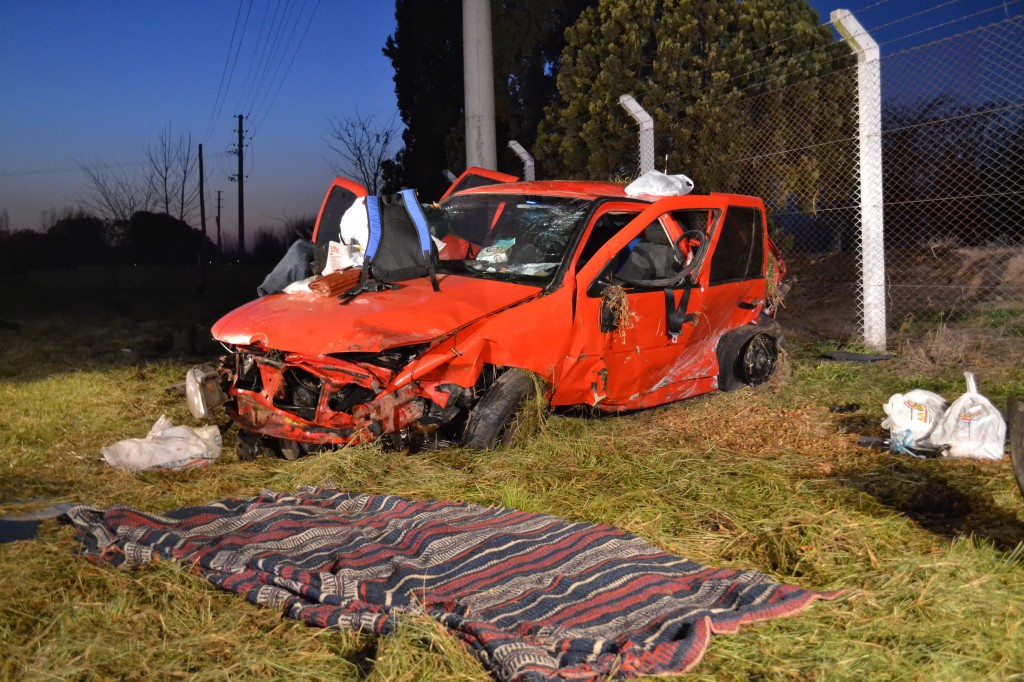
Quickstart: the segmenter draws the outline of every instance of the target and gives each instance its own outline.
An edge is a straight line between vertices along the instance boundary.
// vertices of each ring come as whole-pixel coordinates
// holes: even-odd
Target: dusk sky
[[[288,3],[253,1],[185,2],[44,2],[8,0],[0,5],[0,210],[8,210],[12,229],[39,229],[43,211],[76,206],[89,189],[79,165],[144,163],[145,149],[169,125],[203,143],[207,164],[207,219],[212,226],[216,191],[224,191],[224,233],[231,234],[235,226],[237,187],[227,177],[235,171],[236,157],[225,154],[235,144],[236,114],[249,113],[250,146],[246,150],[246,234],[261,226],[279,225],[283,219],[315,212],[334,173],[326,162],[331,153],[325,142],[328,118],[360,114],[389,119],[396,111],[391,67],[381,50],[388,35],[394,32],[394,5],[384,0],[305,0]],[[880,27],[883,53],[905,46],[885,41],[951,20],[945,34],[1021,13],[1021,0],[961,0],[928,2],[903,0],[813,0],[824,22],[834,7],[852,8],[867,28]],[[269,32],[277,8],[291,12],[276,22],[284,31]],[[234,29],[235,46],[242,39],[237,61],[228,58]],[[939,36],[935,31],[914,38],[922,42]],[[954,20],[977,13],[969,22]]]

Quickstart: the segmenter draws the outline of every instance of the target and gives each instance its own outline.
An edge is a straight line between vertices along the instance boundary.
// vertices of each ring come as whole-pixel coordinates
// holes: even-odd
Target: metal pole
[[[886,349],[886,311],[882,149],[881,82],[879,46],[848,10],[834,10],[830,16],[833,24],[858,58],[859,169],[860,175],[862,283],[864,337],[866,345],[878,350]]]
[[[641,175],[654,169],[654,128],[653,119],[631,95],[625,94],[620,96],[619,102],[639,126],[639,155],[640,165],[639,170]]]
[[[535,160],[517,140],[509,140],[508,145],[524,164],[524,175],[523,177],[525,181],[535,181]]]
[[[199,252],[200,268],[200,278],[199,289],[200,293],[204,292],[206,284],[207,252],[207,230],[205,208],[205,183],[203,149],[203,145],[199,143],[198,148],[199,184],[200,212],[202,233]]]
[[[238,173],[237,177],[238,185],[238,258],[239,262],[245,262],[244,217],[244,176],[243,159],[244,137],[244,115],[237,115],[238,121],[238,146],[237,150],[238,162]]]
[[[493,64],[491,32],[490,0],[463,0],[464,75],[467,167],[474,166],[497,170],[497,161],[494,104]]]

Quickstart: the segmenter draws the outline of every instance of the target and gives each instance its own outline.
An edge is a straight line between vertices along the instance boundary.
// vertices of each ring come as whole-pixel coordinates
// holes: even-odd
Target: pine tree
[[[584,12],[567,34],[567,43],[557,80],[558,100],[546,110],[536,150],[541,173],[550,177],[622,178],[636,175],[638,164],[636,127],[617,102],[620,94],[632,94],[655,120],[656,152],[659,167],[667,161],[668,170],[690,174],[702,191],[728,191],[749,183],[750,166],[735,162],[754,148],[766,154],[810,145],[832,138],[846,125],[853,94],[848,69],[853,61],[844,45],[834,45],[828,30],[819,26],[816,13],[802,0],[605,0]],[[756,190],[763,194],[795,191],[795,184],[826,173],[848,173],[848,169],[824,168],[819,160],[799,154],[788,162],[789,172]]]

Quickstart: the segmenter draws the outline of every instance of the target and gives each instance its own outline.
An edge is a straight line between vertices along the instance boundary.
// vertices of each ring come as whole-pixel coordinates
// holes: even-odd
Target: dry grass
[[[891,393],[918,386],[954,397],[962,390],[962,369],[975,369],[982,389],[1000,406],[1011,393],[1024,393],[1024,366],[1009,352],[981,369],[946,363],[920,364],[912,358],[868,366],[820,361],[818,347],[791,348],[785,375],[756,390],[716,394],[649,411],[597,419],[554,414],[534,438],[507,451],[483,454],[454,449],[405,456],[363,446],[291,462],[268,459],[240,463],[233,453],[234,431],[226,432],[224,456],[206,472],[129,474],[112,471],[98,459],[101,445],[145,433],[160,414],[192,424],[181,397],[164,392],[193,363],[147,351],[168,329],[160,323],[103,318],[22,321],[20,330],[0,330],[0,497],[0,514],[70,499],[101,507],[124,503],[151,511],[309,484],[419,498],[441,498],[507,506],[622,527],[669,551],[712,565],[756,569],[811,588],[848,590],[845,600],[818,604],[798,617],[750,626],[739,634],[716,638],[691,679],[1021,679],[1024,658],[1024,502],[1015,488],[1008,462],[916,461],[856,447],[856,433],[878,433],[882,405]],[[76,556],[71,529],[47,521],[36,541],[0,545],[0,679],[113,679],[488,680],[485,670],[430,619],[414,615],[404,620],[396,635],[378,640],[351,633],[313,630],[216,589],[174,565],[158,565],[130,572],[95,566]],[[1000,331],[987,327],[999,349],[1009,341]],[[969,319],[949,322],[950,332],[977,324]],[[832,413],[830,405],[860,405],[851,413]],[[964,362],[971,362],[980,345],[965,350]]]

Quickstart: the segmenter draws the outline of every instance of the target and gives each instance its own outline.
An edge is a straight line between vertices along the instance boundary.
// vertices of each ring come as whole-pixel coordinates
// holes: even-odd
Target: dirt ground
[[[889,250],[886,255],[887,307],[890,328],[898,330],[906,327],[909,319],[930,320],[933,326],[945,316],[955,316],[984,307],[1022,310],[1024,317],[1024,247],[953,247],[937,245],[915,249]],[[789,256],[786,261],[793,284],[778,319],[792,338],[805,341],[826,340],[841,342],[856,341],[860,335],[861,305],[859,287],[862,272],[855,250],[823,254]]]

